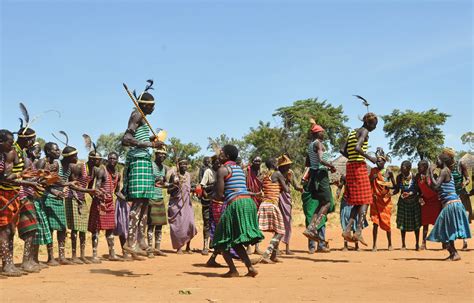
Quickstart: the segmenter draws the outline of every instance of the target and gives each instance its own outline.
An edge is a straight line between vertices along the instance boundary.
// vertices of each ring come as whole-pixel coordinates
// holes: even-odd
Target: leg
[[[210,258],[209,259],[206,264],[206,267],[217,268],[219,268],[223,266],[216,262],[216,259],[219,254],[217,251],[214,251]]]
[[[325,240],[325,233],[326,227],[324,224],[318,231],[318,235],[319,237],[322,241],[317,242],[317,252],[320,253],[329,253],[330,251],[328,244]]]
[[[166,254],[165,253],[161,251],[160,246],[161,246],[162,234],[162,225],[159,225],[155,227],[155,249],[154,251],[156,255],[161,256],[166,256]]]
[[[451,253],[452,257],[450,259],[453,261],[457,261],[461,260],[461,258],[457,251],[455,247],[455,245],[454,241],[450,241],[449,244],[450,250],[451,248]]]
[[[329,201],[322,201],[321,200],[320,205],[316,211],[315,212],[312,218],[310,223],[307,228],[303,233],[307,238],[308,238],[319,242],[323,240],[319,237],[318,231],[319,229],[319,226],[324,219],[327,214],[329,210],[330,205]]]
[[[65,246],[66,234],[66,230],[61,230],[63,231],[57,231],[58,242],[59,258],[59,263],[62,265],[72,265],[73,263],[66,259],[65,254]]]
[[[388,250],[391,251],[393,250],[392,241],[391,235],[391,231],[387,231],[386,233],[388,244]]]
[[[428,225],[423,225],[422,236],[422,241],[421,250],[425,250],[426,248],[426,240],[428,232]]]
[[[77,245],[77,237],[78,231],[72,230],[71,233],[71,241],[72,257],[71,261],[76,264],[84,264],[84,262],[77,257],[77,249],[76,251]]]
[[[55,260],[54,255],[54,247],[53,245],[54,241],[50,242],[52,243],[47,244],[48,259],[47,264],[49,266],[57,266],[60,264]],[[51,230],[51,237],[53,237],[53,230]]]
[[[13,232],[11,224],[4,226],[0,227],[0,251],[2,258],[2,264],[3,272],[1,272],[2,275],[12,277],[18,277],[22,275],[22,274],[15,266],[13,262],[13,251],[11,248],[10,242],[13,242]]]
[[[138,227],[140,219],[140,215],[142,208],[142,202],[138,200],[139,201],[135,200],[132,205],[130,211],[129,216],[129,220],[128,235],[127,242],[123,247],[124,251],[129,249],[132,253],[136,248]]]
[[[263,253],[260,249],[260,243],[256,243],[255,245],[255,249],[254,254],[261,255],[263,255]]]
[[[34,264],[32,254],[33,256],[33,240],[36,233],[36,229],[24,235],[24,249],[23,254],[22,269],[26,272],[31,273],[35,273],[40,271],[39,267]]]
[[[419,248],[419,239],[420,231],[421,230],[417,229],[414,231],[415,235],[416,243],[415,247],[416,251],[417,251],[421,250]]]
[[[155,228],[155,225],[148,225],[147,234],[148,245],[149,247],[153,247],[153,236]]]
[[[345,241],[350,242],[354,242],[352,235],[352,230],[355,220],[356,217],[359,211],[360,206],[358,205],[356,205],[351,208],[349,219],[342,234],[343,237]]]
[[[94,232],[93,234],[92,232],[92,250],[93,252],[91,262],[97,264],[101,263],[100,258],[99,260],[97,251],[98,247],[98,242],[99,234],[98,232]]]
[[[357,229],[354,236],[354,240],[361,243],[362,245],[367,246],[367,244],[362,235],[362,230],[364,227],[364,223],[366,219],[366,214],[368,207],[367,203],[359,206],[357,215],[358,215],[357,225]],[[351,214],[352,216],[352,211]]]
[[[376,246],[377,239],[378,229],[378,225],[374,223],[373,226],[373,246],[372,251],[375,252],[377,251],[377,244]]]
[[[308,239],[308,253],[310,254],[314,254],[316,250],[316,242],[314,240]]]
[[[202,204],[202,208],[203,228],[203,244],[202,255],[208,255],[209,253],[209,248],[210,228],[210,202],[201,200]]]
[[[406,235],[406,231],[402,230],[401,233],[402,244],[402,248],[400,249],[405,250],[406,250],[406,245],[405,241]]]
[[[113,230],[106,230],[106,238],[108,246],[109,252],[109,261],[119,261],[122,260],[118,258],[115,253],[114,246],[114,239]]]
[[[148,218],[148,203],[146,199],[142,207],[140,214],[139,224],[138,229],[138,238],[139,248],[146,251],[149,247],[146,242],[146,236],[147,238],[146,231],[147,224]]]
[[[123,235],[120,235],[119,238],[122,249],[122,258],[126,261],[131,261],[133,260],[131,256],[127,251],[123,250],[124,244],[125,246],[127,242],[127,238]]]
[[[85,256],[86,240],[86,233],[84,232],[79,232],[80,246],[80,260],[85,264],[91,264],[92,262],[88,260]]]
[[[240,258],[244,263],[246,266],[248,270],[248,272],[246,276],[253,277],[255,277],[258,273],[258,271],[254,268],[250,259],[247,254],[245,248],[242,246],[244,245],[239,244],[234,247],[234,249]]]
[[[272,257],[274,252],[276,252],[279,243],[283,237],[283,235],[275,233],[270,242],[269,245],[265,251],[262,256],[258,261],[269,264],[274,262],[271,259],[270,261],[270,257]],[[272,258],[274,259],[276,258],[274,257]]]
[[[229,272],[225,273],[227,274],[222,275],[222,277],[229,278],[234,277],[238,277],[239,275],[239,274],[236,268],[231,255],[229,252],[222,252],[224,259],[226,262],[229,268]]]
[[[190,245],[191,241],[190,241],[186,243],[186,252],[187,254],[191,254],[193,253],[191,248]]]

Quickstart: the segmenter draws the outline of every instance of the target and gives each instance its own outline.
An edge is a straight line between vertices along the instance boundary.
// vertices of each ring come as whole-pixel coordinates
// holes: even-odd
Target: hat
[[[323,129],[320,125],[317,124],[313,118],[310,119],[311,125],[311,131],[312,133],[316,133],[324,131],[324,127]]]
[[[155,148],[154,151],[156,153],[167,154],[167,150],[166,146],[162,145],[164,146],[162,146],[159,148]]]
[[[277,166],[280,167],[291,164],[293,163],[287,154],[283,154],[283,155],[277,158]]]

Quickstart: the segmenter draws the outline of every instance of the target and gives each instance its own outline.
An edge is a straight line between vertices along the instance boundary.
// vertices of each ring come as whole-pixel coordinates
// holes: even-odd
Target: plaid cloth
[[[414,196],[407,199],[399,198],[397,206],[397,228],[403,231],[413,231],[418,230],[421,226],[421,206],[418,201],[419,199],[417,195]]]
[[[64,203],[63,199],[58,198],[52,194],[48,193],[45,197],[44,203],[45,207],[45,212],[47,216],[50,229],[55,230],[62,231],[67,229],[67,223],[65,210]]]
[[[16,225],[18,219],[18,215],[20,210],[20,202],[17,196],[14,201],[7,207],[4,210],[0,211],[0,226],[4,226],[13,223]],[[4,207],[7,203],[17,195],[18,191],[12,190],[0,190],[0,209]]]
[[[65,201],[65,207],[68,230],[69,229],[73,231],[87,232],[88,228],[89,211],[87,206],[86,201],[80,201],[74,197],[72,198],[67,198]]]
[[[35,207],[33,202],[28,199],[22,199],[21,204],[20,215],[18,224],[17,226],[20,239],[25,239],[26,234],[37,229],[37,223]]]
[[[34,203],[35,208],[38,222],[37,226],[37,230],[35,236],[33,240],[33,244],[36,245],[46,245],[52,243],[52,238],[47,217],[44,211],[41,200],[35,200]]]
[[[368,173],[367,167],[365,162],[347,162],[346,167],[346,187],[345,196],[346,200],[349,205],[360,205],[371,204],[373,199],[372,196],[372,190],[369,178]]]
[[[285,235],[285,228],[283,218],[280,210],[278,206],[270,202],[263,201],[260,205],[257,215],[258,215],[258,219],[259,227],[261,231],[267,231],[274,232],[278,234]]]
[[[164,199],[153,199],[149,201],[148,214],[148,225],[166,225],[167,223],[167,215],[165,203]]]
[[[153,169],[152,162],[150,157],[135,157],[128,155],[127,160],[125,171],[125,178],[124,182],[125,190],[129,199],[135,199],[140,198],[149,199],[153,198],[155,193]]]
[[[105,199],[101,200],[98,198],[94,197],[90,210],[89,220],[88,225],[88,229],[91,233],[95,233],[101,230],[115,230],[115,210],[114,203],[113,199]]]

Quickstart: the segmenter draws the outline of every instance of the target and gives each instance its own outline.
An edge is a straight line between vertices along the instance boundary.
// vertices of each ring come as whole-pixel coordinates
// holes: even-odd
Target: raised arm
[[[447,168],[446,167],[442,169],[438,178],[435,178],[434,175],[433,170],[430,166],[428,177],[429,176],[431,182],[430,187],[433,189],[437,191],[439,191],[440,187],[441,187],[442,183],[450,181],[451,175],[450,170]]]

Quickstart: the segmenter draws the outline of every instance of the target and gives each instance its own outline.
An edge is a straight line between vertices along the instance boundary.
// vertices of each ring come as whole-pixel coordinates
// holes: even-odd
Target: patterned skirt
[[[83,232],[87,232],[88,228],[89,210],[86,201],[80,201],[75,198],[69,198],[65,200],[65,207],[68,230],[69,229],[73,231]]]
[[[400,195],[397,206],[397,228],[403,231],[413,231],[418,230],[421,226],[421,206],[418,201],[418,196],[414,196],[407,199],[403,199]]]
[[[468,220],[465,209],[463,205],[460,201],[458,201],[449,204],[443,208],[440,214],[437,219],[435,224],[432,230],[427,239],[427,240],[435,242],[440,242],[445,243],[449,241],[453,241],[457,239],[462,239],[471,238],[471,233]]]
[[[4,191],[6,190],[0,190],[0,209],[2,209],[11,199],[15,198],[14,201],[7,207],[3,210],[0,211],[0,226],[4,226],[7,225],[12,224],[16,225],[19,216],[20,206],[20,202],[18,196],[15,199],[16,194],[17,196],[18,191],[10,190]]]
[[[20,238],[24,240],[27,233],[37,230],[37,221],[35,207],[33,202],[28,198],[21,200],[21,205],[19,221],[17,226]]]
[[[34,203],[38,222],[37,227],[38,227],[34,238],[33,243],[35,245],[46,245],[52,243],[52,238],[48,220],[43,208],[43,201],[38,199],[34,201]]]
[[[126,177],[126,191],[129,199],[136,199],[140,198],[149,199],[153,198],[155,192],[153,171],[152,162],[150,158],[142,157],[131,157],[127,158]]]
[[[260,206],[258,210],[258,221],[260,230],[263,231],[274,232],[278,234],[285,235],[285,228],[283,218],[280,210],[278,206],[270,202],[263,201]]]
[[[44,201],[45,208],[45,212],[48,219],[49,226],[51,230],[55,230],[62,231],[67,229],[67,224],[65,208],[63,199],[58,198],[51,194],[47,194]]]
[[[97,198],[94,198],[91,205],[89,218],[88,225],[88,231],[92,233],[96,233],[102,230],[115,230],[115,210],[114,206],[113,199],[107,200],[101,200]]]
[[[165,203],[164,199],[159,200],[155,200],[151,199],[153,200],[149,200],[148,215],[148,224],[151,225],[166,225],[167,223],[167,215]]]
[[[283,243],[287,244],[291,243],[290,242],[292,231],[292,205],[291,194],[289,193],[284,192],[280,194],[279,203],[279,207],[283,218],[285,229],[285,235],[282,240]]]
[[[257,209],[254,201],[250,198],[242,198],[234,201],[228,205],[223,213],[217,226],[211,246],[220,251],[228,251],[233,247],[240,244],[243,245],[253,245],[264,239],[264,236],[259,228],[257,218]]]
[[[115,224],[114,235],[118,236],[122,236],[126,238],[128,236],[129,218],[130,211],[130,207],[127,201],[117,198],[115,206]]]
[[[371,204],[373,199],[372,196],[372,190],[369,178],[368,173],[367,167],[365,162],[347,162],[346,167],[346,192],[345,192],[347,203],[350,205],[360,205]]]

